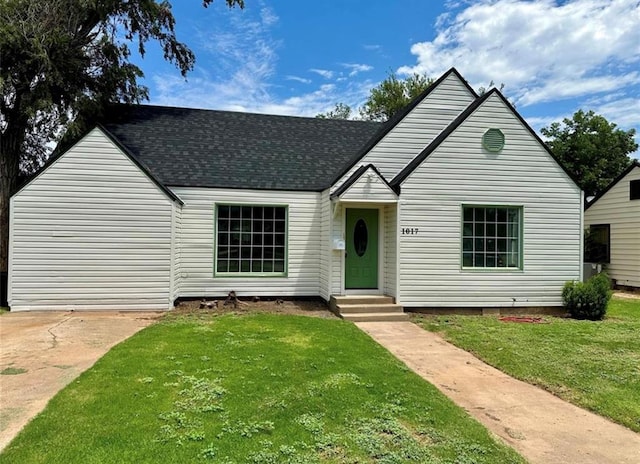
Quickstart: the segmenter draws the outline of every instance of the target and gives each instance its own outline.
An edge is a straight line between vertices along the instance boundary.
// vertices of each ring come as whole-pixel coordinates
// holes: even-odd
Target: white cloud
[[[373,70],[373,67],[369,65],[365,64],[349,63],[342,63],[341,65],[345,68],[349,70],[349,77],[353,77],[362,72],[365,72]]]
[[[268,97],[270,87],[269,80],[274,74],[277,62],[277,50],[281,43],[272,38],[270,30],[279,18],[268,8],[264,7],[254,14],[246,9],[241,12],[221,10],[214,13],[222,17],[225,27],[206,31],[197,31],[201,52],[195,69],[189,76],[187,81],[173,74],[153,76],[156,91],[152,96],[153,103],[176,106],[214,107],[218,104],[227,108],[242,107],[247,100],[262,100]]]
[[[279,18],[271,9],[267,7],[263,7],[260,11],[261,20],[264,25],[269,26],[276,24],[279,20]]]
[[[285,75],[279,79],[276,73],[280,43],[273,38],[273,29],[279,20],[275,13],[259,2],[253,10],[249,4],[239,15],[237,10],[229,13],[223,9],[216,11],[216,18],[222,25],[215,33],[199,32],[200,45],[198,65],[186,81],[177,74],[161,74],[152,77],[153,83],[152,103],[163,105],[303,116],[312,116],[332,109],[338,101],[356,108],[362,104],[374,83],[367,79],[363,80],[348,78],[341,72],[318,68],[308,70],[330,81],[314,87],[312,79],[293,74]],[[287,80],[309,85],[309,90],[300,94],[280,96]],[[346,63],[344,67],[354,75],[371,69],[367,64]],[[204,27],[207,31],[211,29],[208,24]]]
[[[631,72],[627,74],[589,77],[573,77],[569,76],[563,77],[559,76],[553,80],[542,82],[536,87],[532,88],[522,95],[517,102],[524,106],[554,100],[559,100],[576,97],[587,96],[603,92],[613,91],[640,83],[640,74],[637,72]]]
[[[627,97],[607,102],[595,107],[594,110],[597,114],[601,114],[603,116],[610,122],[615,122],[620,128],[630,127],[634,125],[637,125],[640,118],[640,98]]]
[[[330,79],[334,76],[334,72],[329,70],[315,68],[311,68],[309,71],[317,74],[325,78],[326,79]]]
[[[304,78],[298,76],[292,75],[288,75],[284,77],[286,78],[284,79],[294,81],[306,84],[308,84],[312,82],[310,79]]]
[[[437,35],[433,41],[416,43],[410,49],[417,58],[416,65],[400,67],[399,73],[423,72],[436,77],[454,65],[475,86],[493,81],[506,84],[506,91],[512,95],[519,107],[550,100],[576,97],[600,91],[612,91],[638,82],[638,66],[640,62],[640,6],[637,0],[569,0],[564,2],[541,0],[534,2],[518,0],[479,0],[455,14],[448,12],[437,20]]]
[[[437,35],[433,40],[413,44],[411,51],[416,57],[415,65],[399,67],[398,72],[402,74],[417,72],[437,77],[451,67],[456,67],[474,87],[485,86],[491,81],[505,84],[505,92],[521,112],[527,113],[527,107],[546,102],[551,109],[558,100],[574,105],[576,109],[593,110],[625,129],[633,127],[640,128],[640,7],[638,0],[477,0],[472,2],[461,0],[447,3],[448,10],[436,20]],[[572,116],[572,113],[546,117],[526,117],[535,129]]]

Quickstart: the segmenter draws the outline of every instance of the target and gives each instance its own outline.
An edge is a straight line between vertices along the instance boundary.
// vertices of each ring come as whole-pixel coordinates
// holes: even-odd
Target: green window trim
[[[288,205],[276,204],[254,204],[222,202],[214,205],[214,254],[213,271],[214,277],[286,277],[288,273],[288,228],[289,224]]]
[[[467,271],[507,271],[511,272],[524,270],[523,236],[524,224],[523,206],[508,205],[464,204],[461,207],[460,263],[461,269]]]

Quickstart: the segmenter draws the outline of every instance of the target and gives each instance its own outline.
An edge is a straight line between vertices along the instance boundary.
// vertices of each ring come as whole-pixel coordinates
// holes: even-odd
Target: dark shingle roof
[[[380,128],[381,123],[310,118],[140,105],[131,106],[117,105],[102,122],[102,126],[164,185],[177,186],[319,191],[329,187],[331,182]]]

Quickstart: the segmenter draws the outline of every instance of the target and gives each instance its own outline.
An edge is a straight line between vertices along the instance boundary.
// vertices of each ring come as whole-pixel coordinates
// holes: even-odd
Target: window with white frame
[[[249,274],[247,273],[282,275],[286,274],[287,238],[287,206],[266,206],[232,205],[218,204],[216,208],[216,243],[215,270],[216,274],[235,273]]]
[[[462,268],[507,268],[518,269],[522,268],[522,208],[511,206],[487,206],[463,205],[462,246]]]

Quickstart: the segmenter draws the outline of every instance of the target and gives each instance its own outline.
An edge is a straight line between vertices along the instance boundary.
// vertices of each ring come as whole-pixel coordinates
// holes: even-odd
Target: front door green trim
[[[378,209],[363,209],[347,208],[346,213],[345,289],[378,289]]]

